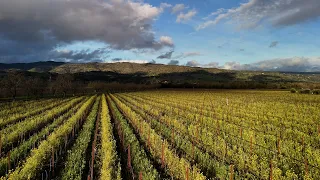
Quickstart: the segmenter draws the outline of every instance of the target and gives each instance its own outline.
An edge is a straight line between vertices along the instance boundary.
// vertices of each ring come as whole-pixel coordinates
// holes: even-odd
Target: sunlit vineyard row
[[[316,180],[320,179],[320,97],[306,94],[297,94],[284,91],[192,90],[155,90],[153,91],[131,92],[64,98],[58,98],[0,103],[0,173],[1,179],[23,180],[28,179],[85,179],[89,180],[96,179],[106,180],[135,179],[143,180],[160,179],[200,180],[211,179],[280,179],[312,179]]]

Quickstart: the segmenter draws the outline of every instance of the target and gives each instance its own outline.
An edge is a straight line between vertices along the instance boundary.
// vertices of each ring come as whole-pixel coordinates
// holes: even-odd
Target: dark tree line
[[[116,82],[89,81],[84,81],[77,79],[75,79],[74,74],[67,73],[63,74],[49,74],[48,77],[28,76],[23,72],[17,71],[10,71],[3,76],[0,80],[0,98],[10,98],[15,99],[18,97],[28,98],[50,96],[61,96],[61,97],[78,95],[98,93],[110,91],[120,91],[141,90],[145,89],[156,88],[156,86],[147,85],[141,84],[137,84],[131,83],[123,84]]]

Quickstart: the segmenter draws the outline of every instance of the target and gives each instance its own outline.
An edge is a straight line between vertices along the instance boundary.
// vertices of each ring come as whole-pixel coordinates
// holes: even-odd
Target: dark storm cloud
[[[177,60],[172,60],[167,64],[170,65],[178,65],[179,63],[179,61]]]
[[[272,44],[269,45],[269,48],[278,47],[276,46],[280,43],[278,41],[274,41],[270,43]]]
[[[64,0],[0,0],[0,44],[7,44],[17,51],[15,56],[11,54],[6,54],[7,50],[2,47],[0,49],[0,61],[5,61],[2,59],[20,59],[19,54],[28,55],[25,51],[34,51],[40,59],[45,58],[43,54],[50,52],[57,46],[64,44],[69,44],[78,41],[99,41],[107,44],[113,49],[123,50],[140,49],[144,48],[158,50],[164,47],[174,47],[173,42],[171,38],[167,36],[161,36],[157,41],[152,30],[152,24],[154,20],[163,10],[141,2],[135,2],[119,0],[110,0],[106,1],[94,0],[74,0],[70,1]],[[43,52],[37,50],[37,45],[42,45]]]
[[[174,51],[169,51],[171,52],[168,52],[157,57],[157,59],[171,59],[172,55]]]
[[[60,50],[56,50],[49,53],[49,59],[52,60],[66,61],[73,62],[101,62],[109,56],[108,54],[111,52],[109,49],[105,48],[101,48],[93,51],[88,50],[90,49],[80,51]]]
[[[112,61],[120,61],[124,59],[121,58],[113,58]]]

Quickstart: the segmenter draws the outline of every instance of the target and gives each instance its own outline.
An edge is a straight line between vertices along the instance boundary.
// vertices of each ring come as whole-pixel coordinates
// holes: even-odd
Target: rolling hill
[[[60,74],[69,73],[75,74],[79,77],[92,80],[98,79],[103,81],[106,77],[115,81],[130,81],[140,83],[142,78],[144,83],[146,80],[151,81],[153,80],[157,82],[164,81],[168,81],[174,83],[196,83],[219,82],[234,82],[238,81],[253,82],[320,82],[320,72],[308,73],[284,72],[270,72],[248,71],[239,71],[227,70],[212,68],[206,68],[183,66],[156,64],[118,63],[69,63],[49,61],[47,62],[23,63],[9,64],[0,64],[0,71],[8,71],[13,69],[18,70],[31,72]]]

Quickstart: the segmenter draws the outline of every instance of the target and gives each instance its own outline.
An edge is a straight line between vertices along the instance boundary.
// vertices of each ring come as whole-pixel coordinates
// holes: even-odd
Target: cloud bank
[[[186,8],[184,4],[176,4],[172,9],[172,13],[174,14],[178,13],[182,11]]]
[[[320,0],[250,0],[246,3],[242,3],[239,7],[235,7],[230,9],[219,9],[215,12],[211,13],[208,18],[213,17],[215,18],[206,21],[197,27],[198,30],[206,28],[212,26],[216,25],[222,21],[232,21],[233,23],[237,23],[238,27],[247,29],[254,28],[266,22],[276,27],[281,26],[285,26],[292,25],[300,23],[314,19],[320,17]]]
[[[181,23],[181,22],[185,22],[191,20],[191,18],[195,16],[197,13],[197,11],[195,10],[191,10],[186,13],[182,13],[182,11],[177,17],[176,22]]]
[[[217,62],[212,62],[208,64],[201,64],[196,61],[191,61],[187,63],[187,66],[193,66],[191,67],[198,66],[207,68],[211,67],[214,68],[218,68],[230,70],[240,70],[261,71],[270,71],[291,72],[320,72],[320,57],[313,57],[309,58],[301,57],[294,57],[292,58],[281,58],[261,61],[249,64],[242,64],[238,62],[227,62],[223,65],[219,65],[219,63]]]
[[[191,57],[199,56],[203,55],[199,52],[185,52],[181,54],[174,57],[172,58],[175,59],[181,59]]]
[[[153,31],[152,26],[153,22],[162,12],[164,8],[168,7],[168,4],[162,4],[161,7],[155,7],[146,3],[127,0],[107,0],[105,1],[97,0],[6,0],[0,0],[0,62],[7,61],[11,61],[21,59],[25,61],[31,58],[38,60],[43,60],[44,56],[57,47],[79,41],[97,41],[105,43],[112,49],[123,50],[140,49],[144,48],[158,50],[165,47],[173,47],[173,41],[169,36],[162,36],[158,41]],[[15,53],[8,51],[9,46]],[[31,57],[22,57],[27,55]]]

